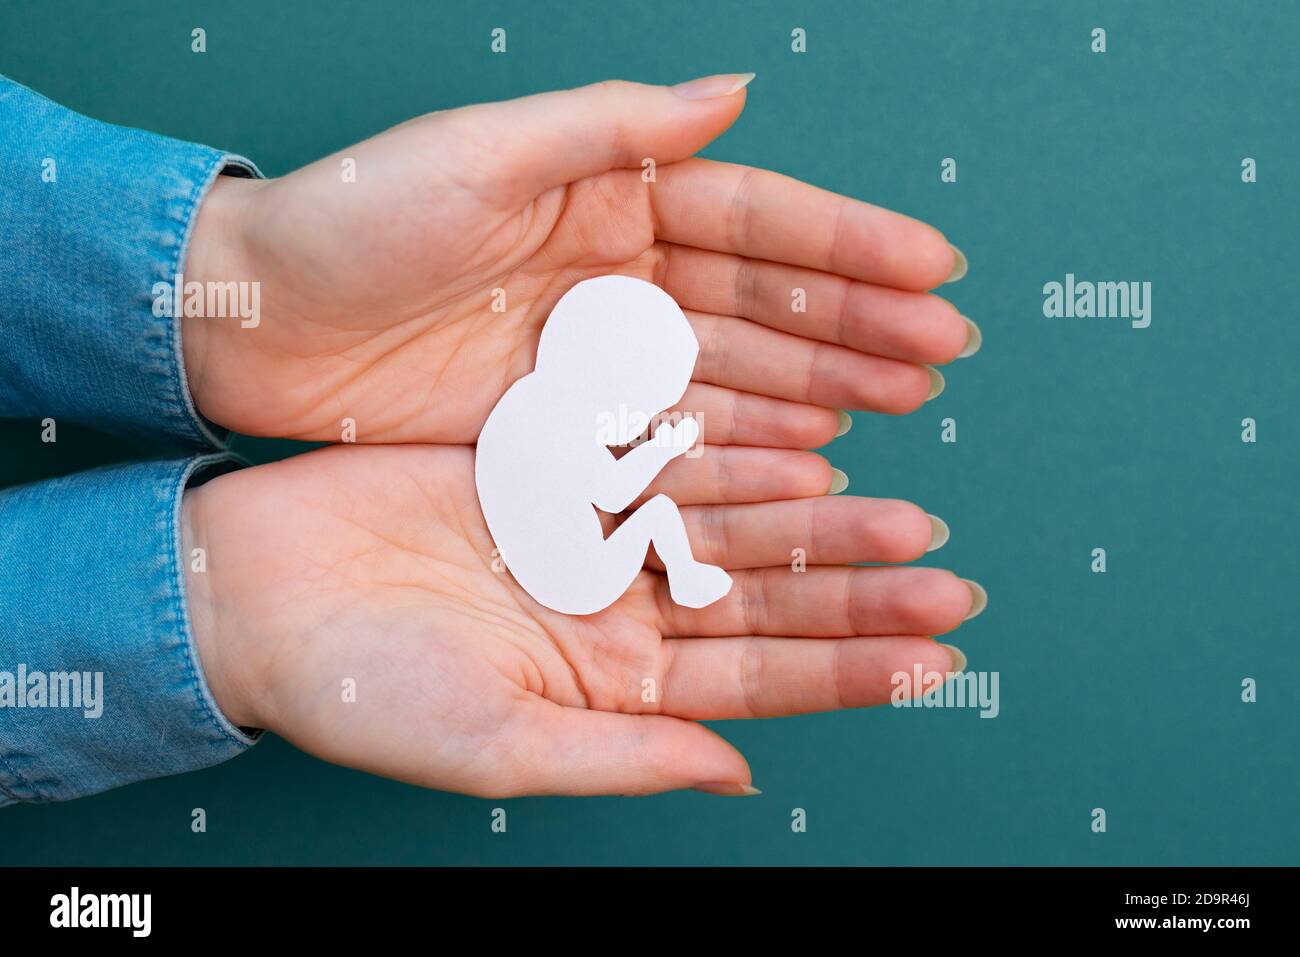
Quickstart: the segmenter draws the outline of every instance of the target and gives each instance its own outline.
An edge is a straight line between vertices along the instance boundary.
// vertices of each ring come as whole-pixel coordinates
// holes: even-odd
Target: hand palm
[[[771,444],[808,448],[834,435],[836,407],[908,412],[934,391],[935,376],[919,363],[950,361],[968,342],[968,325],[948,302],[917,291],[941,282],[952,267],[954,253],[936,230],[912,220],[765,172],[689,158],[736,119],[744,94],[692,104],[661,88],[611,84],[421,117],[276,181],[222,180],[209,201],[224,229],[198,229],[191,266],[202,275],[260,281],[262,322],[256,328],[187,319],[183,337],[188,372],[201,411],[225,427],[254,434],[337,441],[350,418],[359,442],[472,442],[504,388],[531,368],[537,337],[555,301],[578,280],[615,271],[660,283],[687,311],[703,347],[693,386],[683,401],[699,418],[733,426],[709,441],[754,444],[753,429],[734,428],[738,404],[765,422]],[[658,159],[653,183],[642,179],[644,156]],[[806,310],[791,310],[793,288],[806,295]],[[236,237],[213,253],[213,232]]]
[[[370,441],[393,441],[413,437],[449,442],[473,441],[496,400],[515,379],[531,370],[537,339],[552,306],[569,286],[587,277],[615,273],[655,279],[654,231],[643,185],[635,171],[612,171],[502,204],[500,186],[530,161],[527,156],[496,155],[493,170],[485,169],[452,120],[437,116],[391,134],[416,143],[390,144],[381,138],[353,151],[366,176],[350,189],[322,189],[312,180],[329,172],[311,168],[269,188],[259,213],[266,219],[252,231],[262,245],[254,252],[276,277],[264,306],[278,315],[294,317],[294,339],[318,351],[301,353],[291,382],[279,381],[278,390],[295,396],[296,405],[261,403],[276,418],[256,424],[256,431],[282,432],[290,421],[313,435],[337,436],[339,418],[353,417]],[[439,142],[440,169],[453,168],[429,183],[423,140]],[[280,233],[286,228],[313,239],[292,243]],[[379,173],[368,163],[370,151],[390,167]]]
[[[955,627],[970,605],[969,592],[949,573],[928,569],[843,569],[857,580],[831,580],[838,571],[810,569],[796,585],[787,566],[773,584],[744,580],[770,570],[738,573],[737,594],[713,610],[684,610],[669,604],[661,574],[645,570],[621,600],[595,616],[573,617],[553,613],[532,601],[498,565],[475,498],[471,448],[403,446],[382,448],[335,447],[212,480],[187,495],[193,539],[209,549],[211,593],[240,598],[222,602],[205,662],[238,660],[240,667],[210,670],[245,676],[240,689],[217,688],[219,695],[252,703],[243,721],[272,729],[326,759],[421,784],[472,793],[637,792],[749,780],[745,761],[725,742],[688,718],[755,716],[876,703],[889,697],[887,675],[921,662],[929,669],[948,670],[947,649],[921,637],[832,639],[745,637],[753,627],[763,634],[855,635],[863,621],[841,623],[874,572],[924,573],[916,620],[905,622],[923,634]],[[808,514],[786,521],[755,514],[744,522],[777,542],[764,555],[788,551],[776,528],[801,525],[828,540],[845,516],[815,516],[807,499]],[[739,523],[715,559],[733,568],[763,564]],[[906,516],[893,517],[901,544],[887,558],[915,552]],[[886,613],[878,624],[890,635],[900,623]],[[879,558],[860,542],[850,557]],[[816,611],[793,602],[796,587]],[[768,595],[772,610],[763,611],[757,595]],[[736,508],[782,508],[789,502]]]
[[[458,790],[504,792],[527,780],[526,747],[570,747],[558,727],[550,740],[545,726],[566,724],[564,706],[611,712],[656,710],[640,698],[644,678],[662,682],[663,661],[653,573],[644,572],[623,598],[599,615],[573,619],[533,603],[494,560],[491,542],[474,498],[472,450],[462,447],[368,449],[331,449],[238,475],[240,508],[221,506],[221,481],[197,490],[223,518],[205,533],[215,555],[275,527],[255,561],[213,570],[214,585],[255,599],[222,615],[240,633],[256,621],[257,646],[243,653],[274,652],[244,673],[260,674],[258,721],[323,757],[416,782]],[[503,731],[504,724],[529,724],[527,736]],[[355,703],[344,700],[347,680],[355,681]]]

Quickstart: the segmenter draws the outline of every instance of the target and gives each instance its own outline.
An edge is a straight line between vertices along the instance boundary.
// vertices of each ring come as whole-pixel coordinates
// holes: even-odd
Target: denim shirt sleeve
[[[182,492],[189,483],[238,467],[234,455],[219,453],[181,459],[114,466],[0,492],[0,552],[5,566],[0,581],[0,804],[68,800],[136,781],[199,769],[243,753],[256,739],[232,725],[219,709],[205,681],[189,626],[179,523]]]
[[[0,76],[0,416],[66,419],[108,431],[221,448],[220,430],[199,416],[186,383],[178,319],[155,315],[155,284],[173,282],[182,270],[195,212],[217,174],[261,176],[251,161],[206,147],[86,118]]]

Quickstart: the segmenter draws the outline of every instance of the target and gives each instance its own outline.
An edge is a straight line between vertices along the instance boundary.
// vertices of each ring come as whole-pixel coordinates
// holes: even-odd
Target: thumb
[[[498,781],[489,783],[490,790],[511,794],[642,795],[677,789],[695,788],[728,795],[752,793],[750,768],[737,750],[719,736],[696,722],[660,715],[631,715],[565,707],[548,702],[537,702],[517,724],[518,734],[511,734],[510,755]]]
[[[724,132],[738,117],[745,104],[745,89],[754,73],[709,76],[671,87],[620,81],[606,81],[570,90],[544,93],[504,102],[476,105],[457,112],[479,134],[489,129],[505,166],[500,186],[515,200],[532,198],[545,190],[614,169],[641,168],[646,157],[661,165],[688,158]]]

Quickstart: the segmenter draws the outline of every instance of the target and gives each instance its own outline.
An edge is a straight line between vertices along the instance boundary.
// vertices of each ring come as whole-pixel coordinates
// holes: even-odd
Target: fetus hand
[[[700,425],[693,417],[685,417],[675,424],[669,421],[662,422],[656,427],[652,441],[658,447],[671,450],[670,458],[686,454],[694,445],[700,435]]]

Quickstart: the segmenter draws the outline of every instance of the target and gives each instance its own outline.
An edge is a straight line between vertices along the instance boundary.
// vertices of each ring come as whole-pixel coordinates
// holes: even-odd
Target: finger
[[[903,685],[893,676],[904,675],[910,680],[919,665],[924,689],[941,680],[938,676],[961,670],[966,662],[960,652],[921,636],[854,637],[817,641],[790,637],[678,638],[662,643],[667,662],[661,691],[663,714],[701,720],[778,716],[870,706],[888,702],[895,688]]]
[[[866,562],[908,562],[922,556],[938,538],[932,518],[915,505],[904,501],[846,496],[822,497],[790,501],[749,504],[685,506],[681,511],[695,559],[730,569],[787,566],[797,559],[809,565]]]
[[[704,726],[663,715],[628,715],[565,707],[544,701],[528,702],[504,742],[503,750],[476,791],[491,796],[536,795],[643,795],[684,788],[698,788],[739,794],[751,784],[751,773],[745,760],[735,748]]]
[[[499,182],[495,192],[509,207],[549,189],[614,169],[640,168],[647,157],[664,166],[692,155],[725,131],[737,118],[745,103],[744,88],[753,74],[737,74],[706,78],[672,87],[617,81],[607,81],[564,91],[549,92],[502,102],[478,105],[440,116],[441,121],[465,125],[465,134],[483,139],[485,130],[491,133],[492,148],[483,150],[480,173]],[[516,162],[521,151],[527,153],[527,163]]]
[[[821,456],[808,451],[755,448],[740,446],[696,446],[698,457],[691,457],[691,453],[672,461],[636,501],[633,508],[657,494],[666,494],[678,504],[762,502],[826,495],[831,487],[833,471],[829,463]]]
[[[928,293],[901,290],[855,281],[823,272],[700,249],[663,243],[662,285],[682,308],[711,314],[739,316],[794,335],[842,345],[855,350],[914,363],[946,363],[971,353],[979,344],[979,332],[949,301]]]
[[[712,384],[814,405],[900,414],[910,413],[942,390],[943,376],[928,367],[858,352],[843,346],[806,339],[796,335],[766,328],[741,318],[686,311],[701,347],[693,377]]]
[[[697,610],[672,603],[664,577],[658,576],[663,634],[673,636],[783,635],[816,638],[912,634],[932,636],[956,629],[974,608],[974,593],[967,583],[948,570],[914,567],[811,567],[800,573],[784,567],[735,572],[730,593],[713,604]]]
[[[804,449],[819,448],[843,432],[845,422],[838,410],[778,399],[693,381],[678,404],[669,411],[691,413],[700,424],[702,440],[710,445],[736,445]]]
[[[770,171],[699,159],[691,159],[660,169],[650,194],[658,222],[657,237],[669,242],[819,270],[877,284],[915,290],[934,288],[965,270],[965,261],[937,229],[907,216],[841,196]]]

